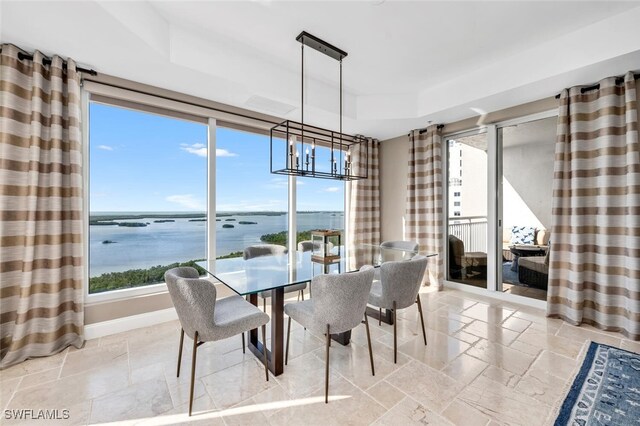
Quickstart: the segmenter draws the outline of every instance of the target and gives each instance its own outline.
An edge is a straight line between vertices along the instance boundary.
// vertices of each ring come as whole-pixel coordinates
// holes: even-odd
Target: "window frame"
[[[238,115],[195,105],[131,89],[126,89],[92,81],[84,81],[81,93],[81,113],[83,173],[83,254],[85,259],[83,272],[84,282],[83,289],[85,305],[89,305],[147,295],[168,293],[166,282],[136,287],[120,289],[90,294],[89,289],[89,175],[90,165],[89,160],[90,126],[89,107],[92,100],[108,105],[167,116],[167,117],[200,123],[208,126],[208,153],[216,153],[216,131],[218,127],[227,128],[268,136],[272,124],[259,119],[253,119],[245,115]],[[206,254],[208,258],[216,256],[216,155],[207,155],[207,209]],[[288,195],[288,227],[296,231],[289,234],[289,240],[295,240],[297,234],[296,211],[297,186],[295,176],[289,176]],[[349,202],[352,187],[346,182],[341,182],[344,186],[344,244],[348,246]],[[293,244],[288,251],[295,258],[298,244]]]

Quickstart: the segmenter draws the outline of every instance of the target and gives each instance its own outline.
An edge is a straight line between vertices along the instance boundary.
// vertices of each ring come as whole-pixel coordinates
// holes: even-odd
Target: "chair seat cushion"
[[[306,300],[301,302],[285,304],[284,309],[285,313],[294,320],[306,328],[317,333],[326,333],[326,324],[316,324],[313,320],[313,316],[314,304],[313,300]]]
[[[530,257],[522,257],[519,259],[518,268],[526,268],[540,273],[547,274],[549,268],[547,264],[545,264],[545,257],[539,256],[534,256]]]
[[[259,327],[269,322],[270,317],[255,306],[248,302],[242,296],[231,296],[216,301],[214,316],[214,331],[215,335],[212,340],[221,340]]]

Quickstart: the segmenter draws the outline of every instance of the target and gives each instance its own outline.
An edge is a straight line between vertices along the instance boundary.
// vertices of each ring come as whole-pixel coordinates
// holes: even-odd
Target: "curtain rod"
[[[87,78],[86,81],[90,81],[111,87],[125,90],[140,94],[151,96],[188,105],[228,114],[249,119],[276,125],[281,123],[257,117],[253,117],[246,114],[238,113],[193,102],[182,100],[159,94],[152,93],[137,89],[135,89],[112,83],[107,83],[102,81],[94,80]]]
[[[428,127],[427,127],[420,129],[416,129],[419,133],[420,134],[421,134],[427,131]],[[438,130],[440,130],[446,126],[443,124],[438,124],[437,127]],[[410,133],[407,135],[409,136],[412,134]]]
[[[76,67],[77,71],[91,75],[96,76],[97,74],[98,73],[94,70],[81,67]],[[18,58],[21,60],[29,60],[33,61],[33,59],[34,59],[32,55],[28,55],[21,52],[18,52]],[[52,63],[51,59],[45,57],[43,60],[43,65],[49,65]],[[67,62],[63,60],[63,69],[67,68]]]
[[[598,90],[600,88],[600,84],[599,83],[581,88],[581,93],[583,94],[588,91],[594,90]],[[624,82],[624,77],[621,76],[616,78],[615,83],[616,85],[620,84]],[[640,79],[640,74],[634,74],[634,78],[637,80]],[[557,94],[554,98],[559,99],[561,95],[561,94]]]
[[[254,117],[244,114],[232,112],[222,109],[216,108],[198,103],[175,99],[170,97],[138,90],[115,84],[90,79],[86,79],[87,81],[91,81],[112,87],[126,90],[145,95],[149,95],[171,101],[177,101],[189,105],[229,114],[245,118],[264,122],[276,125],[280,123],[278,122]],[[92,76],[97,76],[98,74],[95,70],[77,67],[78,71],[88,74]],[[18,56],[20,60],[33,60],[33,56],[18,51]],[[43,61],[44,65],[50,65],[52,60],[46,57]],[[63,66],[66,68],[67,64],[65,61]]]

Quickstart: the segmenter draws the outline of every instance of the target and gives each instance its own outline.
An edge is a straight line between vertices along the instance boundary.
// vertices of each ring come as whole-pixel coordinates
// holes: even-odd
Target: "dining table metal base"
[[[351,334],[351,330],[349,330],[349,331],[341,333],[335,334],[331,334],[331,338],[335,341],[344,346],[348,345],[350,342]]]
[[[282,374],[284,370],[284,287],[271,290],[271,350],[267,349],[266,342],[260,342],[258,338],[258,330],[254,329],[249,332],[249,336],[248,349],[260,360],[264,359],[264,351],[267,351],[268,368],[275,377]],[[258,305],[258,294],[249,294],[249,302],[256,306]]]

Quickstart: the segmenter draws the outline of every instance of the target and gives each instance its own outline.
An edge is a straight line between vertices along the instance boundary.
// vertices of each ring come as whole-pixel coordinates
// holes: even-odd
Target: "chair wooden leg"
[[[266,298],[263,298],[263,310],[266,314]]]
[[[191,373],[190,391],[189,404],[189,416],[191,416],[193,403],[194,391],[195,374],[196,368],[196,360],[198,344],[198,332],[196,331],[194,335],[193,344],[192,364]]]
[[[300,291],[302,301],[306,300],[305,299],[304,294],[304,289]]]
[[[184,337],[184,330],[185,329],[181,328],[178,357],[177,366],[177,377],[179,377],[181,364],[182,353]]]
[[[375,376],[374,362],[373,358],[371,341],[369,328],[368,319],[366,312],[365,312],[364,316],[366,331],[367,336],[369,353],[371,366],[372,375]]]
[[[285,365],[289,364],[288,363],[289,344],[290,338],[291,318],[292,317],[288,317],[287,334],[286,346],[285,353]]]
[[[266,325],[265,323],[262,327],[263,348],[265,371],[266,381],[269,381],[268,366],[267,344],[266,339]]]
[[[396,303],[397,302],[393,301],[393,324],[394,344],[394,363],[397,363],[397,316]]]
[[[418,309],[420,316],[420,320],[422,328],[423,337],[425,345],[427,345],[427,342],[426,333],[422,309],[420,296],[418,293],[417,300]]]
[[[245,336],[244,332],[240,335],[242,335],[242,349],[244,355],[246,353],[246,349]]]
[[[381,326],[382,310],[381,306],[379,309],[379,326]]]
[[[331,339],[330,328],[329,324],[327,324],[326,341],[326,355],[325,378],[325,403],[328,403],[328,398],[329,378],[329,372],[330,350],[330,343]]]

